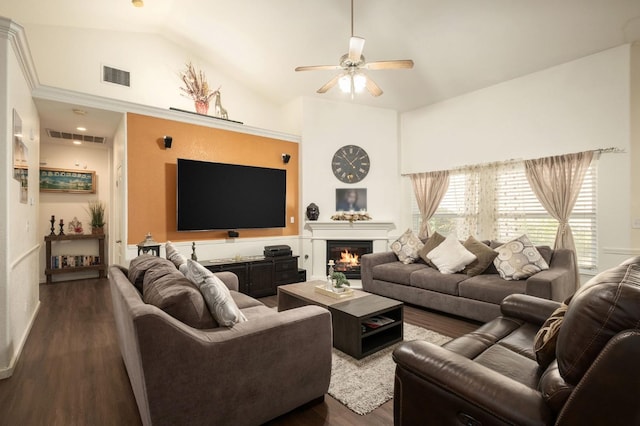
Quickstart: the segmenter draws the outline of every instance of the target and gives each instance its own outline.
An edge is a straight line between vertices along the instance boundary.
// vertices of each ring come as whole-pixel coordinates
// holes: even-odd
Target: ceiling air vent
[[[51,138],[55,139],[59,139],[73,141],[78,140],[78,141],[95,143],[100,144],[104,144],[106,141],[106,137],[87,135],[66,132],[49,129],[46,129],[47,135]]]
[[[114,68],[107,66],[103,66],[102,75],[102,82],[108,82],[128,87],[130,87],[130,72]]]

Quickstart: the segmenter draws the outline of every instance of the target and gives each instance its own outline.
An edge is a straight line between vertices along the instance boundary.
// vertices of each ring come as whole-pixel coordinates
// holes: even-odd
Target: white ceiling
[[[640,39],[640,0],[355,0],[355,34],[366,39],[364,54],[367,60],[414,59],[414,70],[374,71],[369,73],[385,92],[380,98],[373,98],[366,93],[358,96],[355,102],[406,111],[524,75],[619,45]],[[23,24],[43,24],[158,33],[180,44],[273,101],[280,104],[300,96],[321,96],[333,99],[342,99],[337,88],[324,95],[315,95],[315,91],[333,76],[332,71],[293,72],[297,65],[334,64],[347,50],[350,33],[350,0],[247,0],[221,1],[183,0],[145,0],[145,8],[134,8],[128,0],[25,0],[17,1],[1,0],[0,13]]]

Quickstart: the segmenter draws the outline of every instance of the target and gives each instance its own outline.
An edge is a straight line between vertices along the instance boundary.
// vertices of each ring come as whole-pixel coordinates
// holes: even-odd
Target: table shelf
[[[52,276],[57,274],[72,273],[87,271],[97,271],[100,279],[106,277],[106,270],[107,270],[105,254],[105,240],[106,236],[103,234],[71,234],[69,235],[49,235],[44,237],[46,248],[45,260],[46,264],[45,270],[46,280],[47,284],[53,284]],[[96,240],[98,244],[100,263],[96,265],[67,267],[63,268],[52,268],[52,243],[63,241],[81,241],[84,240]]]

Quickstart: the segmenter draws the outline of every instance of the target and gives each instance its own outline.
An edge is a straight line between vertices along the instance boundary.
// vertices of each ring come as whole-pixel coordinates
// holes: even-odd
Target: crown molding
[[[31,90],[39,86],[39,80],[25,33],[24,27],[12,20],[0,16],[0,38],[8,40],[15,54],[24,76]]]

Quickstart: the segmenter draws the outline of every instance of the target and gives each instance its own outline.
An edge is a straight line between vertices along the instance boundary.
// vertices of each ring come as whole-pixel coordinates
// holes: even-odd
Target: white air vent
[[[54,139],[59,139],[75,141],[76,140],[86,142],[90,142],[94,143],[103,144],[106,142],[106,137],[86,135],[66,132],[49,129],[46,129],[47,135]]]
[[[102,75],[102,81],[116,84],[128,87],[130,87],[130,72],[114,68],[107,66],[103,66]]]

